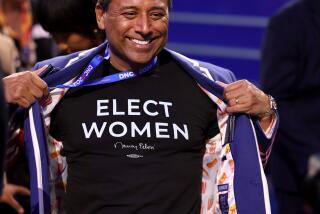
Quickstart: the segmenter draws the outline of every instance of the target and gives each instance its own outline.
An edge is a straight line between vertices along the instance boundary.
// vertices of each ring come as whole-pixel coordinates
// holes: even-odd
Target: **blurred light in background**
[[[173,9],[170,15],[169,40],[167,47],[182,53],[192,58],[210,62],[229,69],[235,73],[238,79],[246,78],[256,83],[259,78],[260,49],[262,45],[264,33],[269,19],[279,8],[290,0],[261,0],[257,1],[253,0],[203,0],[199,1],[189,0],[174,0]]]

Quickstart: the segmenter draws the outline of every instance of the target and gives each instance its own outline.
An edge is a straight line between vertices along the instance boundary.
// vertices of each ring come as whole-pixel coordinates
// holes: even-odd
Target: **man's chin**
[[[130,59],[131,64],[130,62],[130,64],[132,68],[141,68],[148,64],[154,57],[155,56],[138,56],[140,57],[135,57]]]

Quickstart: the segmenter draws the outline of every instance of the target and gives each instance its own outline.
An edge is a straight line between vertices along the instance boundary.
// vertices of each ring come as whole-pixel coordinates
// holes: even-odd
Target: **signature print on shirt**
[[[150,145],[146,143],[133,144],[129,144],[121,142],[117,142],[113,144],[115,149],[128,150],[130,153],[130,150],[140,151],[141,150],[155,150],[155,145]],[[144,156],[140,154],[139,154],[127,154],[126,156],[130,158],[140,158]]]

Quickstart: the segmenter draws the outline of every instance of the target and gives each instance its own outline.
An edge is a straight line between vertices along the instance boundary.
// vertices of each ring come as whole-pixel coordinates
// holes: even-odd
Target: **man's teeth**
[[[145,40],[141,41],[143,40],[132,39],[130,40],[137,44],[141,45],[145,45],[149,44],[150,40]]]

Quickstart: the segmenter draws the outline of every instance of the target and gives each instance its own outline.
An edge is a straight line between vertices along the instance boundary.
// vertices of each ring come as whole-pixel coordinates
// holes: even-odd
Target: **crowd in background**
[[[90,48],[95,46],[104,40],[104,35],[97,30],[94,11],[94,1],[88,1],[78,6],[76,2],[71,1],[67,1],[62,4],[54,1],[26,0],[0,0],[0,39],[1,43],[0,50],[0,70],[6,75],[25,70],[30,70],[36,62],[51,58],[55,56],[69,53]],[[82,14],[88,8],[93,8],[87,12],[87,17]]]
[[[60,1],[50,0],[46,1],[36,0],[0,0],[0,76],[3,77],[22,71],[31,70],[36,62],[51,58],[55,56],[62,55],[94,47],[99,44],[104,40],[104,34],[97,30],[97,26],[94,11],[95,1],[86,1],[80,4],[76,1]],[[7,203],[0,203],[0,213],[29,213],[29,190],[25,189],[29,184],[27,164],[23,145],[15,144],[15,141],[19,140],[19,136],[12,135],[17,138],[10,138],[8,144],[6,159],[6,178],[2,196],[0,201]],[[2,123],[5,119],[1,116],[1,135],[4,131]],[[3,110],[3,104],[1,104],[1,113],[6,112]],[[3,146],[3,140],[1,142]]]
[[[0,49],[1,57],[1,69],[6,75],[25,69],[30,69],[36,61],[35,49],[35,45],[31,35],[32,27],[32,13],[31,9],[30,2],[26,0],[24,1],[13,1],[1,0],[0,17],[0,25],[1,45]]]

